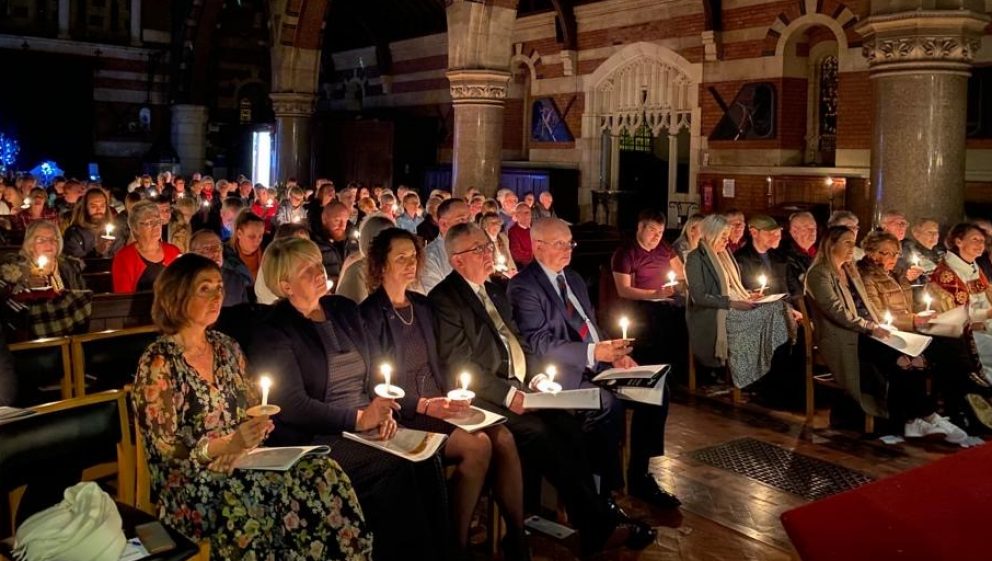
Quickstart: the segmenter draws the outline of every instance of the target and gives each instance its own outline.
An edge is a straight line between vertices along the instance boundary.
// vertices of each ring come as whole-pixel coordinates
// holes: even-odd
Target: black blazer
[[[734,256],[740,270],[741,280],[744,287],[750,290],[757,290],[760,286],[758,276],[765,273],[768,283],[764,294],[788,293],[787,276],[787,266],[785,260],[775,251],[770,250],[766,253],[771,267],[766,266],[752,243],[748,243],[735,252]]]
[[[372,346],[373,364],[377,365],[385,361],[391,363],[398,369],[403,368],[400,362],[403,352],[401,333],[402,325],[384,289],[380,287],[366,298],[359,307],[366,333]],[[434,314],[427,297],[407,290],[407,296],[412,305],[415,322],[423,338],[423,343],[426,348],[431,373],[440,389],[446,392],[450,386],[442,373],[434,329]],[[409,419],[415,415],[418,398],[415,388],[404,388],[407,397],[397,402],[401,405],[400,416]]]
[[[308,445],[318,436],[354,430],[357,413],[355,408],[333,407],[323,402],[328,382],[328,367],[325,349],[314,322],[301,314],[286,300],[282,299],[275,304],[269,314],[254,331],[247,350],[253,376],[268,374],[273,380],[269,401],[281,407],[281,414],[274,416],[275,430],[266,443],[271,446]],[[367,393],[371,393],[371,349],[363,327],[357,306],[349,299],[338,296],[324,296],[320,303],[339,336],[347,336],[366,364],[365,388]]]
[[[510,389],[517,382],[508,374],[508,352],[500,339],[496,328],[478,297],[458,272],[453,271],[429,293],[428,299],[433,306],[438,348],[442,371],[452,375],[467,369],[473,376],[472,388],[480,399],[501,407]],[[527,344],[514,323],[512,311],[504,291],[497,285],[487,281],[485,287],[500,316],[516,337],[523,349],[527,360],[527,383],[534,374],[531,365],[538,363],[532,357]]]

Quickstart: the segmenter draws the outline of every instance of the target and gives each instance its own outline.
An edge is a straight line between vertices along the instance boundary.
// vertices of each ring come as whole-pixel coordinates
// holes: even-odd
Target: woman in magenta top
[[[131,293],[152,290],[154,282],[161,272],[181,254],[179,248],[161,240],[162,231],[157,204],[149,201],[141,201],[132,208],[128,216],[128,223],[135,241],[127,245],[116,254],[111,267],[114,293]]]

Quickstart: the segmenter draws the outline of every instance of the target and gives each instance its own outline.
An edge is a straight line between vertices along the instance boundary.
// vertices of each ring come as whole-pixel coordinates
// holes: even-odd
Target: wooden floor
[[[738,408],[717,401],[685,397],[672,404],[668,424],[665,457],[652,460],[652,470],[665,487],[682,499],[683,507],[677,512],[667,512],[650,507],[640,501],[625,499],[619,501],[629,513],[648,521],[659,530],[656,542],[641,552],[621,550],[598,555],[596,560],[685,561],[785,561],[798,558],[779,520],[782,512],[805,503],[805,499],[776,489],[741,475],[711,467],[691,459],[688,452],[742,437],[752,437],[881,478],[930,462],[959,450],[942,442],[915,443],[888,446],[875,439],[868,440],[856,434],[824,429],[814,432],[812,439],[802,436],[804,418],[797,414],[773,412],[750,406]],[[575,556],[564,548],[536,538],[534,545],[535,560],[572,560]],[[816,426],[825,426],[826,418],[819,418]]]

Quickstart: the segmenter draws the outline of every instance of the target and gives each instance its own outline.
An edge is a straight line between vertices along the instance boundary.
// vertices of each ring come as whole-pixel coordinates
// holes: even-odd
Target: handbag
[[[21,524],[15,533],[14,556],[17,561],[117,561],[124,550],[126,541],[122,526],[122,520],[113,499],[94,482],[82,482],[66,489],[63,500],[54,506],[34,514]]]

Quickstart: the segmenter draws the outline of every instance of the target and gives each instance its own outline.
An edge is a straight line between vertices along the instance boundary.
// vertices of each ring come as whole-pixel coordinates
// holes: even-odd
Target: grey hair
[[[827,227],[829,227],[841,225],[841,222],[847,220],[852,220],[856,223],[860,223],[860,221],[856,214],[849,210],[841,209],[833,212],[830,216],[827,223]]]
[[[159,217],[159,212],[157,203],[151,201],[146,199],[136,203],[128,214],[127,221],[129,226],[132,231],[137,231],[139,222],[150,216]]]
[[[395,226],[394,222],[384,215],[380,214],[374,214],[365,218],[359,226],[359,248],[362,255],[367,255],[372,242],[378,234],[384,230]]]
[[[458,224],[451,227],[444,236],[445,250],[449,260],[453,257],[456,241],[462,238],[473,234],[476,232],[484,232],[476,223],[469,222],[469,223]],[[486,240],[490,239],[486,235]]]
[[[699,226],[701,238],[711,245],[725,232],[730,229],[729,223],[724,215],[716,214],[712,214],[707,216],[701,221]]]
[[[815,222],[815,218],[811,212],[805,211],[793,212],[788,218],[789,226],[796,220],[804,218],[807,218]]]

